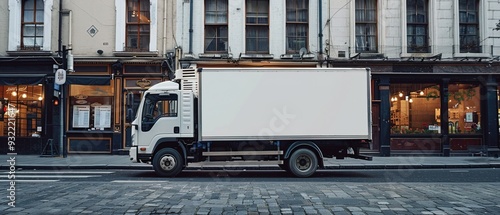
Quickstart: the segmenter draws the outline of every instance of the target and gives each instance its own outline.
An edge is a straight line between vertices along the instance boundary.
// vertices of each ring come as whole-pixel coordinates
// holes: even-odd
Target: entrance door
[[[380,146],[380,102],[372,102],[372,142],[369,149],[378,151]]]
[[[131,128],[132,130],[131,124],[134,119],[135,119],[140,102],[142,96],[144,91],[142,90],[126,90],[124,94],[125,101],[124,104],[125,105],[124,110],[125,110],[123,120],[124,120],[125,130],[125,138],[124,136],[125,144],[125,148],[127,148],[131,147]]]

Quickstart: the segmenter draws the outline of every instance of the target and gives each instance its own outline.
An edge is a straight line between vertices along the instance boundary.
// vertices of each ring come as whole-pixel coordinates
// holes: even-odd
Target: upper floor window
[[[356,0],[355,5],[355,16],[356,24],[355,28],[356,38],[356,53],[367,52],[377,52],[377,0]]]
[[[460,36],[459,34],[460,44],[460,53],[480,53],[481,51],[479,36],[479,13],[478,8],[479,8],[477,0],[459,0],[459,28]]]
[[[407,53],[426,53],[430,52],[429,44],[428,39],[429,38],[428,31],[428,4],[427,0],[407,0],[407,48]]]
[[[126,40],[125,51],[149,51],[150,39],[150,4],[149,0],[127,0],[127,11],[126,34]]]
[[[286,48],[287,48],[286,52],[289,54],[295,54],[299,53],[300,49],[307,48],[308,34],[308,4],[309,4],[308,0],[287,0],[286,3]]]
[[[228,0],[205,0],[205,52],[227,52],[228,48]]]
[[[41,50],[43,45],[44,23],[44,4],[43,0],[24,0],[22,6],[22,13],[21,32],[22,36],[21,46],[21,50]]]
[[[247,0],[246,3],[246,51],[249,53],[269,53],[269,0]]]

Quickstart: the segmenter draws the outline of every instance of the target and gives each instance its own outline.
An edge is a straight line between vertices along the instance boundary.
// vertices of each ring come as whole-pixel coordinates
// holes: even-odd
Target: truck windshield
[[[143,121],[148,122],[156,121],[158,118],[165,117],[177,117],[178,111],[178,95],[176,94],[163,95],[153,94],[148,94],[145,98],[144,106],[142,115]]]

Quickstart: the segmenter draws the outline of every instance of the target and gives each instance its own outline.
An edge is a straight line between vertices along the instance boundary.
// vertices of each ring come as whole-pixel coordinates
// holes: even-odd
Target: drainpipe
[[[190,11],[189,18],[190,16],[189,29],[189,54],[192,54],[192,50],[193,36],[193,0],[191,0],[190,3]]]
[[[166,55],[166,47],[167,25],[167,0],[164,0],[163,22],[164,23],[163,28],[163,39],[162,37],[163,43],[163,53],[165,57]]]
[[[319,42],[319,54],[321,55],[323,54],[322,50],[323,51],[322,41],[323,41],[322,22],[322,0],[318,0],[318,5],[319,17],[318,22],[319,32],[318,36]]]
[[[62,55],[62,8],[63,4],[62,1],[64,0],[59,0],[59,15],[58,26],[58,51],[59,55]]]

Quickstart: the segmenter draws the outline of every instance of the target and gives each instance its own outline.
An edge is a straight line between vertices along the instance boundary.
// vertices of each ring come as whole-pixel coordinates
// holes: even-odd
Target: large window
[[[205,0],[205,52],[220,52],[224,53],[228,51],[228,0]]]
[[[22,7],[22,36],[21,49],[26,50],[40,50],[43,45],[44,19],[44,4],[43,0],[24,0]]]
[[[269,51],[269,0],[247,0],[246,3],[246,52],[251,53],[260,53],[267,54]]]
[[[112,125],[114,113],[113,98],[114,94],[111,86],[87,85],[74,85],[70,85],[70,96],[69,100],[70,106],[69,110],[70,124],[69,123],[70,130],[79,131],[77,130],[86,131],[107,131],[112,130]]]
[[[479,36],[479,21],[478,0],[459,0],[459,20],[460,42],[460,53],[477,53],[481,52],[481,48],[479,44],[480,43]]]
[[[479,85],[475,84],[460,84],[449,84],[449,106],[448,110],[449,118],[448,125],[450,134],[477,134],[481,133],[480,116],[480,89]]]
[[[428,4],[427,0],[407,0],[407,48],[407,53],[426,53],[430,52],[428,40]]]
[[[391,115],[391,134],[435,134],[440,133],[441,120],[440,119],[440,90],[439,85],[431,83],[424,83],[420,84],[391,84],[390,90],[391,94],[391,107],[390,111]]]
[[[287,0],[286,5],[286,48],[287,48],[286,52],[289,54],[297,54],[303,48],[307,49],[308,31],[308,0]]]
[[[44,100],[43,89],[42,85],[17,85],[13,86],[0,86],[0,100],[8,107],[8,111],[4,113],[3,117],[0,117],[4,121],[0,121],[0,136],[7,136],[9,131],[11,132],[14,130],[16,136],[31,136],[42,133],[42,113]],[[13,118],[11,113],[15,113]]]
[[[149,0],[127,0],[127,11],[126,34],[126,44],[125,51],[138,51],[140,52],[149,51],[150,35],[150,4]]]
[[[356,0],[356,9],[355,13],[356,25],[355,29],[356,33],[356,53],[367,52],[377,52],[377,0]]]

